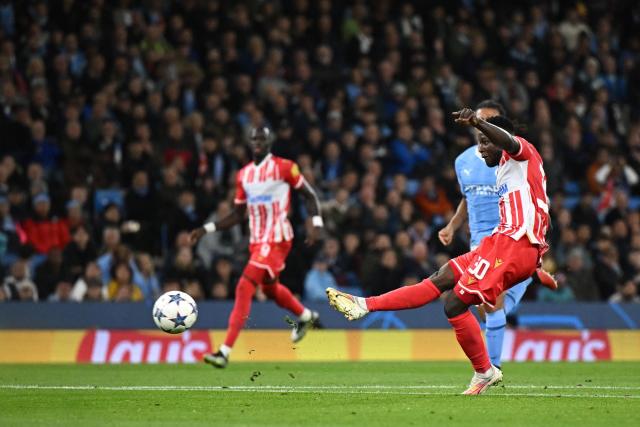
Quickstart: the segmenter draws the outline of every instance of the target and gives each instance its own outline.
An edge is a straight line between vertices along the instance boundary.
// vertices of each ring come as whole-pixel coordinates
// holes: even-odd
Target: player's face
[[[478,146],[478,150],[483,158],[488,167],[498,166],[502,154],[501,150],[490,142],[482,133],[476,130],[476,139]],[[492,108],[481,108],[476,111],[477,116],[481,119],[486,120],[492,117],[499,116],[500,112],[496,109]]]
[[[265,157],[270,151],[271,147],[270,142],[267,135],[260,133],[253,137],[249,138],[249,142],[253,155],[255,159],[261,159]]]
[[[502,155],[502,150],[496,146],[482,133],[478,133],[477,137],[476,135],[478,146],[478,151],[482,157],[488,167],[493,167],[498,165]]]

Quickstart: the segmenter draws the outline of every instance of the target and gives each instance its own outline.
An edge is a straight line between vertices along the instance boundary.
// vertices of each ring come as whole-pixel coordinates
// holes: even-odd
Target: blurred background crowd
[[[422,279],[450,257],[468,250],[468,230],[461,230],[450,248],[440,245],[436,232],[448,221],[461,197],[453,167],[455,156],[475,142],[468,130],[453,125],[450,112],[488,98],[500,102],[519,125],[519,133],[535,144],[544,159],[553,225],[545,267],[556,274],[561,288],[554,294],[532,285],[526,300],[639,302],[640,271],[640,3],[631,1],[379,1],[293,0],[270,1],[166,0],[0,0],[0,301],[146,301],[165,290],[183,289],[197,299],[230,299],[245,259],[248,240],[245,226],[208,235],[196,246],[189,245],[188,230],[225,215],[232,209],[234,172],[251,160],[244,140],[251,125],[267,124],[275,131],[274,154],[295,160],[321,196],[326,226],[325,240],[310,248],[304,247],[304,204],[294,195],[292,221],[299,233],[282,281],[305,299],[323,299],[325,286],[357,287],[367,294],[380,293]]]

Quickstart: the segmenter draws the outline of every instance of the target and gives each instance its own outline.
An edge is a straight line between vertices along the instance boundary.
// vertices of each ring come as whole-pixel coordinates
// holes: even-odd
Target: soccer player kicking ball
[[[284,269],[286,258],[291,248],[293,237],[293,230],[288,218],[290,206],[290,188],[295,188],[305,197],[313,226],[307,237],[306,244],[313,244],[318,229],[323,227],[318,198],[312,187],[305,180],[296,163],[271,155],[271,131],[265,127],[257,127],[250,130],[249,141],[253,156],[253,161],[241,169],[236,177],[235,207],[230,214],[215,223],[211,222],[192,231],[190,235],[192,243],[196,243],[206,233],[227,229],[243,221],[248,211],[250,234],[250,258],[236,287],[234,307],[230,315],[226,339],[217,352],[205,355],[204,361],[218,368],[223,368],[227,365],[232,348],[249,315],[252,299],[259,286],[266,296],[297,316],[299,320],[292,332],[291,338],[294,343],[300,341],[319,318],[318,313],[305,308],[288,288],[279,282],[279,273]]]
[[[483,120],[472,110],[466,108],[452,114],[458,124],[478,128],[478,151],[488,167],[497,166],[497,183],[499,195],[499,210],[500,220],[492,235],[484,238],[476,249],[450,261],[444,265],[432,276],[415,285],[403,287],[379,296],[367,298],[357,297],[328,287],[327,294],[331,305],[351,320],[358,319],[373,311],[401,310],[420,307],[438,298],[443,292],[453,289],[445,298],[445,313],[456,334],[457,340],[473,366],[475,373],[468,388],[462,394],[475,395],[483,393],[490,386],[502,380],[502,371],[491,364],[478,321],[469,310],[469,306],[483,304],[494,307],[499,296],[505,290],[533,275],[540,264],[542,255],[549,249],[544,237],[549,224],[548,203],[542,159],[534,146],[524,139],[513,135],[513,125],[506,117],[498,116]]]
[[[456,212],[449,222],[438,234],[440,241],[445,245],[451,244],[454,234],[462,225],[468,217],[472,250],[477,248],[482,238],[491,235],[493,230],[499,224],[498,191],[496,184],[496,167],[488,167],[482,159],[477,145],[470,147],[458,156],[455,161],[455,169],[463,198],[457,208]],[[490,360],[493,365],[500,368],[503,343],[506,326],[506,317],[518,304],[526,291],[528,285],[532,282],[532,278],[528,278],[515,285],[498,297],[494,309],[488,309],[484,306],[486,323],[485,337]],[[478,117],[485,120],[492,117],[505,114],[504,109],[501,104],[491,100],[486,100],[477,105],[476,112]],[[554,279],[542,269],[537,269],[535,276],[543,285],[555,290],[557,285]]]

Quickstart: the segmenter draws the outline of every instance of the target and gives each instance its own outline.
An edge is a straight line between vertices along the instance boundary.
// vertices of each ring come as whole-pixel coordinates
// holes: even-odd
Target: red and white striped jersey
[[[303,185],[304,179],[295,162],[269,154],[258,164],[252,162],[242,168],[237,174],[235,204],[241,204],[246,203],[249,218],[250,238],[250,243],[275,243],[293,240],[293,230],[288,218],[290,203],[290,187],[298,189]]]
[[[520,151],[515,154],[509,154],[504,150],[497,171],[497,181],[498,193],[500,197],[499,204],[500,222],[493,232],[503,234],[517,240],[526,235],[532,244],[539,245],[542,253],[546,252],[548,247],[545,237],[549,224],[549,200],[546,193],[546,178],[541,157],[533,145],[523,138],[515,136],[520,145]]]

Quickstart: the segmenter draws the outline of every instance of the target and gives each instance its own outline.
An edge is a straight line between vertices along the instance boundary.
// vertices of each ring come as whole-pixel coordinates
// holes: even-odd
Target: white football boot
[[[327,288],[326,291],[330,305],[343,314],[347,319],[351,321],[359,319],[363,317],[369,312],[367,309],[363,298],[357,297],[350,294],[339,291],[333,288]]]
[[[466,395],[477,395],[481,394],[487,390],[490,386],[495,385],[501,382],[503,378],[502,371],[498,368],[492,365],[490,369],[484,373],[480,373],[476,372],[473,377],[468,388],[461,394]]]

